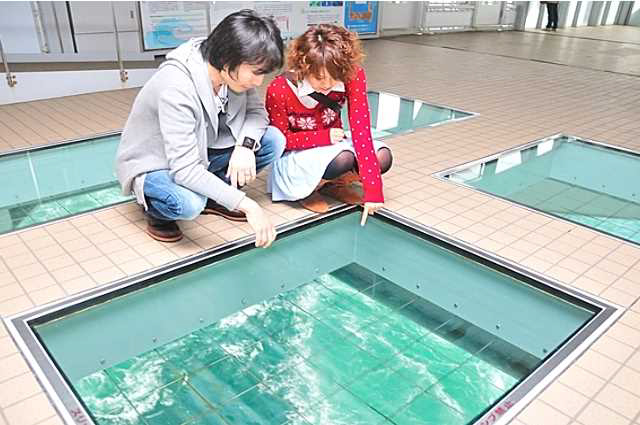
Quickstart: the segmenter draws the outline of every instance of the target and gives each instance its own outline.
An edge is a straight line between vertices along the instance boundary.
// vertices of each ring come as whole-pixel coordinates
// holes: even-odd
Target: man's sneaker
[[[231,221],[246,222],[247,220],[245,213],[235,210],[230,210],[210,199],[208,199],[205,207],[201,214],[211,214],[220,216]]]
[[[175,221],[163,220],[158,219],[146,214],[145,214],[147,221],[146,233],[155,240],[163,242],[176,242],[182,239],[183,234]]]

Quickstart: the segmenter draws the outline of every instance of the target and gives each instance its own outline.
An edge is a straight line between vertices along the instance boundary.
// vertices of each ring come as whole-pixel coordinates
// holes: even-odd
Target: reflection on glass
[[[374,138],[380,138],[413,130],[457,119],[468,117],[472,114],[425,103],[421,101],[409,99],[392,94],[369,91],[368,96],[369,106],[371,111],[372,133]],[[345,107],[342,113],[342,122],[348,131],[348,115]]]
[[[495,171],[496,174],[500,173],[513,167],[521,164],[522,160],[521,159],[521,151],[514,151],[516,152],[511,152],[500,156],[497,160]]]
[[[378,107],[377,121],[375,128],[379,130],[385,130],[397,127],[398,126],[400,111],[400,105],[401,101],[400,97],[391,95],[385,93],[381,93],[378,98],[379,102]]]
[[[628,183],[637,181],[640,174],[640,155],[618,150],[578,139],[559,136],[522,150],[506,153],[495,159],[460,170],[446,176],[452,180],[536,209],[595,229],[635,243],[640,243],[640,194],[636,185]]]
[[[544,154],[553,150],[554,144],[554,140],[547,140],[537,145],[537,155],[539,156]]]

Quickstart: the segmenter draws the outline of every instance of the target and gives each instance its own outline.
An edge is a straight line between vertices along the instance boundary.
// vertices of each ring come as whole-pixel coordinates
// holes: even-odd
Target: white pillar
[[[591,10],[589,14],[588,23],[589,26],[598,26],[601,24],[602,16],[604,9],[604,1],[593,1],[592,4]]]
[[[636,26],[640,26],[640,1],[634,1],[631,7],[631,16],[628,25]]]

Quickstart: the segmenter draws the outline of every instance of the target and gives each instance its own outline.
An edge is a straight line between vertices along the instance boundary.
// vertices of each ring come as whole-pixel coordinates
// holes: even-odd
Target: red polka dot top
[[[321,103],[312,108],[305,107],[282,74],[271,82],[267,90],[265,105],[272,125],[280,129],[286,138],[286,150],[301,150],[331,145],[329,132],[331,128],[343,128],[340,115]],[[327,96],[342,105],[347,101],[349,122],[360,176],[364,190],[364,202],[384,202],[381,174],[377,157],[374,150],[370,124],[370,114],[367,96],[366,76],[363,69],[359,68],[354,79],[345,83],[345,92],[331,91]]]

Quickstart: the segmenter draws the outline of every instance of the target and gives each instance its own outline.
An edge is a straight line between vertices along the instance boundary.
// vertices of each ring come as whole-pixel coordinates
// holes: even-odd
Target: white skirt
[[[318,185],[331,161],[341,152],[346,151],[356,152],[350,139],[336,144],[303,150],[286,152],[282,157],[274,162],[268,183],[268,189],[272,194],[272,201],[291,201],[303,199],[309,196]],[[375,151],[388,146],[382,142],[375,140],[373,142]]]

